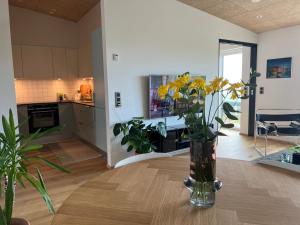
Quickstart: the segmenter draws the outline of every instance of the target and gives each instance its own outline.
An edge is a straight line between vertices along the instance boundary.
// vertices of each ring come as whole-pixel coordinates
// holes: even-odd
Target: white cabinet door
[[[22,54],[22,47],[17,45],[13,45],[12,48],[13,59],[14,73],[14,77],[17,78],[23,78],[23,71]]]
[[[41,80],[54,79],[53,65],[52,52],[51,48],[49,47],[31,46],[22,46],[23,71],[25,80],[26,79],[36,79]]]
[[[67,58],[66,60],[66,49],[64,48],[52,48],[53,59],[53,63],[54,75],[56,79],[68,79]]]
[[[66,49],[66,54],[67,66],[68,78],[70,79],[74,78],[78,78],[78,50],[76,49]]]
[[[79,50],[79,76],[83,78],[90,77],[94,76],[93,75],[92,55],[91,47],[89,44],[85,44],[87,45],[81,47]]]

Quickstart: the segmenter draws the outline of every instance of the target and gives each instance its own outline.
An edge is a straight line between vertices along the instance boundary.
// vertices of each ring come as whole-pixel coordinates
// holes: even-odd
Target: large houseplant
[[[220,128],[231,128],[235,125],[231,123],[226,123],[223,119],[219,117],[219,110],[222,109],[226,117],[230,120],[235,120],[239,119],[233,114],[237,111],[228,103],[224,101],[229,97],[233,100],[240,98],[246,98],[245,91],[246,87],[251,85],[243,82],[235,83],[231,83],[226,79],[217,77],[213,81],[206,83],[205,79],[201,78],[192,79],[189,73],[182,74],[173,82],[167,83],[159,87],[158,94],[161,99],[166,99],[170,98],[176,101],[176,104],[181,106],[174,109],[179,118],[184,118],[190,140],[191,146],[190,151],[191,155],[190,176],[185,182],[191,192],[191,203],[196,206],[201,207],[211,207],[215,202],[215,191],[219,182],[216,182],[216,139],[218,135],[222,135]],[[216,124],[219,124],[219,129],[217,129]],[[260,74],[253,74],[254,77]],[[218,97],[222,96],[221,101]]]
[[[122,134],[122,138],[121,143],[122,146],[127,145],[127,151],[130,152],[134,150],[136,154],[142,154],[149,153],[156,150],[156,146],[152,143],[150,137],[153,132],[158,132],[162,136],[166,137],[167,134],[165,125],[163,122],[159,122],[156,126],[151,124],[147,125],[144,123],[143,118],[134,118],[127,122],[115,124],[113,131],[114,135],[117,136]]]
[[[27,137],[24,137],[18,134],[18,128],[15,124],[12,111],[10,109],[9,114],[9,119],[2,115],[2,122],[3,132],[0,133],[0,175],[1,193],[4,198],[4,205],[0,207],[0,225],[23,225],[30,224],[24,219],[12,219],[16,184],[18,183],[21,187],[25,188],[25,184],[29,184],[35,188],[41,195],[51,213],[55,212],[53,205],[46,188],[43,177],[39,169],[36,167],[36,176],[29,172],[28,167],[33,161],[40,161],[51,167],[64,172],[68,172],[66,169],[47,160],[39,156],[29,155],[31,152],[36,151],[42,148],[42,145],[30,144],[35,140],[51,132],[57,128],[48,130],[44,132],[37,131],[37,132]]]

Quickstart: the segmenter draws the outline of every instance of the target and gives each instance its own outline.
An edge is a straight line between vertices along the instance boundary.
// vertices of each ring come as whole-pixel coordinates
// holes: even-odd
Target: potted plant
[[[10,110],[8,119],[4,116],[2,116],[2,122],[3,132],[0,133],[0,179],[5,183],[0,182],[1,186],[1,195],[3,192],[4,201],[4,205],[0,207],[0,225],[29,225],[29,222],[24,219],[18,218],[12,218],[16,184],[17,183],[24,188],[27,183],[34,187],[41,195],[51,213],[56,213],[44,182],[43,176],[38,168],[36,168],[36,175],[31,174],[28,169],[29,164],[35,161],[40,161],[51,167],[64,172],[68,172],[66,169],[49,161],[48,160],[38,156],[30,156],[29,153],[39,150],[43,147],[42,145],[30,144],[35,140],[57,129],[50,129],[44,132],[37,131],[37,132],[27,137],[24,137],[18,134],[18,126],[15,126],[12,110]]]
[[[213,206],[215,202],[215,193],[216,189],[220,188],[221,183],[216,180],[216,140],[219,135],[224,135],[220,132],[220,128],[233,128],[234,124],[230,123],[226,123],[223,119],[219,117],[219,112],[221,108],[226,116],[230,121],[239,119],[234,115],[237,111],[225,100],[229,97],[233,100],[240,98],[246,98],[245,93],[245,87],[251,85],[243,82],[235,83],[231,83],[226,79],[217,77],[212,81],[207,84],[205,79],[201,78],[191,79],[189,72],[181,75],[173,82],[167,83],[159,87],[158,94],[161,99],[171,99],[175,101],[177,105],[183,106],[174,109],[179,118],[184,118],[190,140],[190,152],[191,156],[190,171],[190,176],[184,182],[191,192],[191,196],[190,201],[192,205],[205,208]],[[250,77],[256,77],[260,75],[255,73]],[[217,124],[219,124],[219,129],[215,129]],[[219,96],[223,97],[220,102]]]
[[[164,123],[160,121],[155,127],[151,124],[147,125],[143,122],[143,118],[139,117],[140,118],[134,118],[128,122],[115,124],[113,131],[114,135],[117,136],[121,134],[123,135],[123,137],[121,141],[121,146],[127,145],[127,151],[130,152],[134,149],[136,154],[142,154],[149,153],[155,150],[156,150],[156,146],[151,142],[150,137],[151,133],[156,132],[157,132],[162,136],[166,137],[167,136],[166,127]]]

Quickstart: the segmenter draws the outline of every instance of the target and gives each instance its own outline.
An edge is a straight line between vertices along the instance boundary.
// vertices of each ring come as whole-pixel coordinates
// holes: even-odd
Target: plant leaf
[[[114,136],[118,136],[120,134],[121,130],[121,125],[122,127],[121,123],[117,123],[117,125],[116,123],[113,129]]]
[[[48,193],[47,192],[43,187],[46,186],[43,183],[43,178],[42,180],[39,176],[39,180],[30,174],[28,173],[24,174],[24,176],[31,185],[39,192],[43,199],[46,204],[47,208],[49,209],[50,213],[54,214],[55,212],[53,205]]]
[[[235,110],[232,105],[227,102],[226,101],[223,105],[223,109],[228,112],[240,112],[236,110]]]
[[[11,224],[12,215],[14,199],[14,179],[15,171],[11,169],[8,175],[8,180],[7,189],[5,193],[5,213],[7,224]]]
[[[231,120],[238,120],[238,118],[230,113],[230,112],[224,110],[225,115]]]
[[[35,145],[31,145],[23,147],[21,150],[22,153],[34,151],[39,150],[43,148],[43,145],[37,145],[39,144]]]
[[[129,152],[133,150],[133,146],[131,145],[127,148],[127,152]]]
[[[44,158],[37,156],[33,157],[30,157],[30,159],[35,159],[43,161],[44,163],[50,167],[55,169],[66,173],[70,173],[70,171],[61,166],[54,163]]]
[[[1,206],[0,207],[0,225],[7,225],[5,214]]]
[[[221,118],[217,117],[215,117],[215,120],[223,127],[225,124]]]

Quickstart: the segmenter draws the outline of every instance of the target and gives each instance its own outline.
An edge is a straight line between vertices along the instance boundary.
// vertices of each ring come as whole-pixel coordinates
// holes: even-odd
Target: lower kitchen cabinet
[[[61,127],[60,132],[61,136],[65,138],[69,138],[73,136],[74,128],[75,128],[74,123],[73,108],[73,104],[71,103],[60,103],[59,106],[59,115],[60,125]]]
[[[94,107],[78,104],[73,104],[73,108],[75,120],[75,130],[77,135],[84,140],[94,145],[96,144],[96,140],[95,117],[95,109]]]

